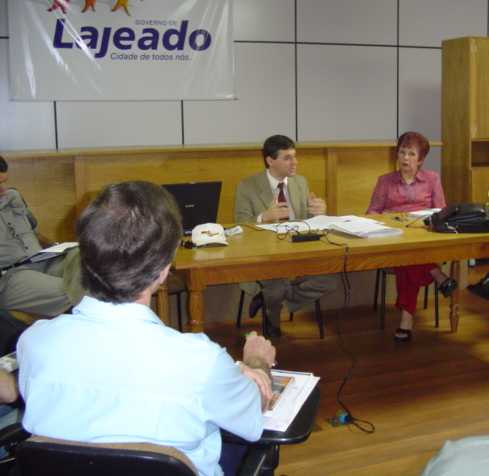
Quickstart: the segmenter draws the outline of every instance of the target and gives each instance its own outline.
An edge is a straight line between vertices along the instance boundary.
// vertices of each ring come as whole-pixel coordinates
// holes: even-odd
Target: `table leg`
[[[204,329],[204,306],[203,289],[189,289],[189,314],[190,318],[189,322],[190,332],[202,332]]]
[[[450,320],[451,332],[455,333],[458,330],[459,314],[460,288],[461,284],[461,272],[460,261],[452,261],[450,267],[450,276],[455,279],[459,285],[456,289],[451,296],[450,301]]]
[[[155,296],[156,302],[156,312],[161,321],[166,325],[171,325],[170,320],[169,310],[168,291],[166,282],[161,285],[156,292]]]

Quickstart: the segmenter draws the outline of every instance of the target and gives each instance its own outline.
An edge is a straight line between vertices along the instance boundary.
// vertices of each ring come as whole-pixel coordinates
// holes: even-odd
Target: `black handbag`
[[[484,205],[472,203],[462,203],[447,206],[439,212],[434,214],[430,217],[426,218],[424,221],[430,228],[437,232],[446,233],[489,233],[489,218]]]

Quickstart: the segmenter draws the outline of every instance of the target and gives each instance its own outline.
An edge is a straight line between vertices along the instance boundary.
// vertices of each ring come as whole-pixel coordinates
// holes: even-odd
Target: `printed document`
[[[265,230],[272,231],[277,233],[300,232],[318,231],[330,230],[335,225],[345,223],[374,224],[381,224],[381,222],[370,218],[360,217],[352,215],[340,216],[335,216],[320,215],[301,221],[291,221],[269,224],[257,224],[256,227]]]
[[[413,211],[408,213],[408,217],[413,219],[420,218],[425,218],[432,215],[433,214],[438,212],[441,211],[441,208],[429,208],[431,209],[426,209],[415,211]]]
[[[388,227],[382,222],[370,218],[360,217],[352,215],[340,216],[335,216],[320,215],[301,221],[294,221],[269,224],[257,224],[256,226],[261,229],[275,232],[279,234],[294,233],[305,233],[313,231],[322,231],[326,230],[339,232],[362,238],[393,236],[402,234],[403,230],[399,228]]]
[[[320,379],[311,373],[277,370],[272,370],[272,378],[274,382],[272,388],[274,395],[270,409],[264,415],[264,428],[269,430],[278,431],[286,431],[289,426]]]
[[[61,255],[71,248],[78,246],[78,242],[65,242],[63,243],[59,243],[47,248],[43,249],[27,258],[23,260],[20,264],[25,264],[38,262],[43,261],[54,258]]]

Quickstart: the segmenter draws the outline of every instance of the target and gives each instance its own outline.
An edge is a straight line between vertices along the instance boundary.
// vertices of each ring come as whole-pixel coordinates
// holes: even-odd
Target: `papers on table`
[[[415,219],[420,218],[418,219],[424,218],[430,216],[435,213],[441,211],[441,208],[433,208],[429,209],[425,209],[416,211],[409,212],[408,215],[409,218]]]
[[[295,221],[270,224],[260,224],[256,225],[258,228],[279,233],[297,232],[301,233],[316,230],[331,230],[363,238],[389,236],[395,236],[403,233],[403,229],[389,227],[380,221],[368,218],[351,215],[343,216],[333,216],[319,215],[303,221]]]
[[[281,381],[280,388],[278,391],[279,395],[272,409],[264,413],[264,428],[269,430],[285,432],[320,379],[311,373],[277,370],[272,370],[272,378],[277,379]]]
[[[372,223],[350,222],[334,224],[330,229],[335,231],[362,238],[370,238],[392,236],[396,236],[403,233],[403,229],[397,228],[389,227],[381,223]]]

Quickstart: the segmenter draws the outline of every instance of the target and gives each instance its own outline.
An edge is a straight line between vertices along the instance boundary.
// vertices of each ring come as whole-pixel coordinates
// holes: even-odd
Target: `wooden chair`
[[[392,271],[386,268],[377,269],[374,296],[373,310],[377,310],[379,293],[380,291],[380,303],[379,314],[380,328],[383,330],[385,326],[386,291],[386,283],[387,275],[393,275]],[[438,285],[434,281],[435,314],[435,327],[439,328],[439,292]],[[429,285],[424,287],[424,309],[426,309],[428,305],[428,299]]]
[[[29,435],[18,422],[0,431],[0,446],[5,447],[12,455],[0,461],[1,475],[10,468],[16,476],[105,476],[113,474],[119,476],[198,476],[198,471],[186,455],[173,447],[144,443],[84,443]],[[260,474],[261,467],[265,462],[268,448],[252,447],[246,456],[240,469],[238,476],[252,476]]]
[[[325,334],[324,327],[324,322],[320,306],[320,299],[318,299],[314,302],[315,310],[315,315],[316,321],[318,325],[320,338],[324,339]],[[236,322],[236,327],[239,328],[241,327],[242,314],[244,302],[245,295],[245,291],[241,290],[240,298],[237,315]],[[263,303],[261,307],[262,317],[262,333],[265,337],[267,335],[266,324],[267,319],[266,312],[266,308]],[[293,321],[293,314],[292,311],[289,315],[289,320]],[[263,297],[262,293],[259,293],[260,297],[263,302]]]

